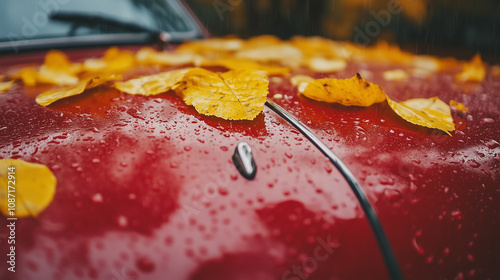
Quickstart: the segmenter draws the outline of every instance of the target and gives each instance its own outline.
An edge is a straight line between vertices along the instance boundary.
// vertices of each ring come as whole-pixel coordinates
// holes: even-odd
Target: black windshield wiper
[[[171,41],[172,37],[167,31],[157,30],[139,25],[134,23],[126,22],[105,16],[95,14],[72,12],[59,11],[50,15],[50,19],[60,21],[72,23],[72,27],[69,32],[68,36],[74,36],[77,28],[81,26],[93,27],[101,25],[112,27],[133,33],[147,33],[153,40],[157,41],[161,48],[162,48]]]

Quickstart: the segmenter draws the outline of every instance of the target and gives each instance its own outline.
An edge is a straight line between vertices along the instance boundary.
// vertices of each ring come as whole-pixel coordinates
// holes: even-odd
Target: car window
[[[1,0],[0,5],[0,50],[2,44],[6,45],[10,43],[16,47],[24,42],[51,38],[55,39],[68,38],[80,40],[94,38],[103,35],[109,35],[138,33],[142,30],[151,31],[166,31],[174,37],[190,38],[199,36],[200,32],[199,27],[192,17],[179,1],[155,0],[105,0],[29,0],[20,2],[15,0]],[[57,20],[51,17],[55,14],[76,14],[82,16],[96,17],[115,22],[131,24],[137,26],[140,30],[135,30],[122,26],[113,25],[105,21],[77,19],[70,16],[65,20]]]

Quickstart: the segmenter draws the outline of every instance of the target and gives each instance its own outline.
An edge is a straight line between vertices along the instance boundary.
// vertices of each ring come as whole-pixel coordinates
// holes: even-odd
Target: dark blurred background
[[[209,30],[213,36],[235,35],[243,38],[264,34],[273,34],[285,39],[295,35],[303,35],[308,36],[319,35],[337,40],[348,40],[363,45],[373,44],[382,39],[398,44],[404,49],[419,54],[431,54],[445,56],[453,56],[464,59],[470,59],[478,51],[488,63],[500,63],[500,1],[496,0],[366,0],[185,0]]]

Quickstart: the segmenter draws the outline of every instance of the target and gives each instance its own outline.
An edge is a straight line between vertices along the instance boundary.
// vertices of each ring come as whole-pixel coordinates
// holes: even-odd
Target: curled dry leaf
[[[331,103],[339,103],[346,106],[361,106],[365,107],[370,106],[375,103],[379,103],[385,100],[386,96],[383,90],[376,84],[368,82],[358,74],[350,79],[329,79],[331,78],[318,79],[309,83],[303,93],[307,97],[319,101]]]
[[[21,160],[11,159],[0,159],[0,210],[5,216],[14,217],[26,217],[30,216],[35,217],[47,207],[53,199],[55,193],[57,180],[51,171],[45,165],[26,162]],[[15,198],[15,209],[13,216],[8,208],[9,198]],[[9,192],[9,186],[14,187],[16,192]]]
[[[461,82],[469,82],[467,81],[476,82],[482,82],[484,79],[486,75],[486,69],[485,65],[481,59],[481,55],[477,54],[472,58],[473,59],[469,62],[464,63],[462,72],[459,73],[455,75],[455,77],[456,81]]]
[[[43,106],[47,106],[56,101],[61,99],[80,94],[86,90],[96,87],[103,84],[108,81],[115,80],[120,78],[120,76],[114,75],[108,75],[106,76],[95,76],[91,78],[85,80],[77,84],[77,85],[64,88],[52,89],[44,92],[38,95],[35,100],[38,104]]]
[[[220,74],[199,68],[196,68],[189,71],[176,89],[177,94],[184,100],[187,105],[193,105],[198,112],[205,115],[211,115],[230,120],[252,120],[262,111],[268,94],[268,82],[267,78],[254,72],[243,70],[233,70]]]
[[[153,75],[145,76],[139,78],[133,79],[123,82],[115,82],[114,87],[121,91],[129,94],[149,96],[150,95],[154,95],[166,92],[170,90],[175,86],[182,80],[184,76],[191,68],[187,68],[183,69],[180,69],[168,71]]]
[[[0,82],[0,93],[2,93],[8,91],[12,86],[14,81],[8,81],[6,82]]]
[[[402,118],[411,123],[430,128],[440,129],[450,135],[449,131],[453,131],[455,129],[449,106],[445,103],[436,97],[428,99],[419,98],[413,99],[398,103],[390,99],[378,85],[367,81],[358,74],[350,79],[337,80],[339,79],[320,79],[310,82],[303,93],[307,97],[319,101],[331,103],[337,103],[348,106],[359,106],[366,107],[386,100],[391,108]]]

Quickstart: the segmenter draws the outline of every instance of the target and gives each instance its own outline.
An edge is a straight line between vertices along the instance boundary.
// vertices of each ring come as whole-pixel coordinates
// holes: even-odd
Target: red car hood
[[[35,219],[19,219],[16,225],[16,273],[7,272],[7,243],[2,238],[2,279],[345,279],[386,279],[388,275],[375,239],[354,195],[342,176],[320,152],[294,128],[266,107],[254,121],[228,121],[199,114],[171,92],[152,98],[122,94],[116,90],[98,88],[47,107],[38,106],[33,99],[43,88],[31,88],[16,84],[9,92],[0,95],[0,157],[43,163],[53,171],[58,181],[55,197],[50,206]],[[270,77],[270,99],[279,92],[284,98],[273,100],[304,123],[344,161],[358,179],[378,213],[406,279],[494,279],[500,277],[499,205],[500,147],[500,81],[491,75],[469,95],[452,84],[450,75],[439,73],[427,78],[413,78],[408,82],[387,82],[380,74],[391,66],[351,63],[334,77],[350,78],[361,69],[373,71],[370,81],[377,83],[395,100],[438,96],[446,102],[453,98],[469,107],[470,114],[453,113],[457,129],[450,137],[440,132],[414,126],[400,119],[384,103],[363,109],[316,102],[300,96],[287,78]],[[254,180],[247,180],[239,174],[231,159],[236,145],[243,141],[251,145],[258,170]],[[1,58],[1,73],[11,72],[13,63],[42,62],[43,53],[28,57]],[[74,58],[101,55],[100,50],[70,53]]]

